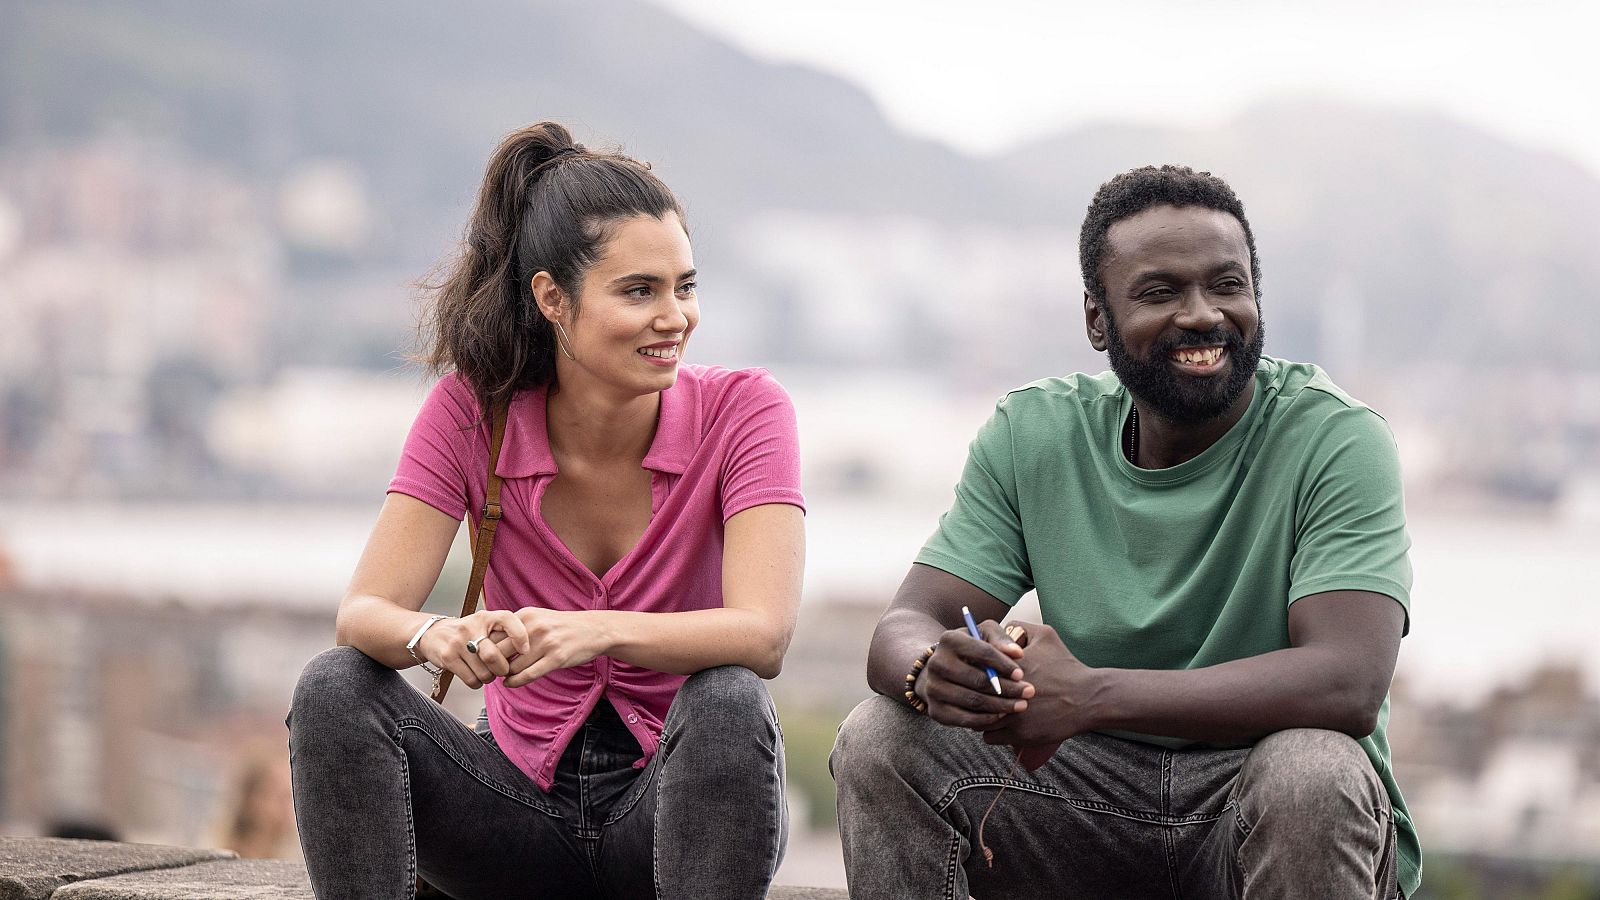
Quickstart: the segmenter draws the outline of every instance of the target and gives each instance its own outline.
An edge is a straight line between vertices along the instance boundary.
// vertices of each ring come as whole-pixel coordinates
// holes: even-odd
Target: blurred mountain
[[[6,4],[0,35],[0,142],[92,134],[114,120],[163,129],[200,151],[274,177],[308,156],[353,159],[367,174],[372,188],[434,254],[445,209],[455,233],[491,147],[507,130],[540,118],[569,122],[582,140],[622,143],[629,153],[653,162],[691,205],[696,222],[769,206],[955,217],[1029,207],[1027,195],[1009,193],[985,168],[936,143],[908,138],[894,131],[864,92],[839,79],[810,70],[761,62],[640,0],[470,0],[458,3],[293,0],[221,5],[194,0],[81,0],[66,3]]]
[[[1022,183],[1061,200],[1067,210],[1083,209],[1103,177],[1140,165],[1177,161],[1224,176],[1245,202],[1263,262],[1264,310],[1274,344],[1324,356],[1358,355],[1352,362],[1392,366],[1434,360],[1481,370],[1596,367],[1591,349],[1600,339],[1600,303],[1590,285],[1600,283],[1596,222],[1600,217],[1600,181],[1568,158],[1512,144],[1473,127],[1424,111],[1367,108],[1302,97],[1261,105],[1215,127],[1191,130],[1106,125],[1084,128],[1022,147],[997,161]]]
[[[740,251],[740,231],[757,213],[779,209],[845,217],[912,216],[953,229],[981,225],[1075,229],[1096,184],[1118,171],[1144,163],[1182,162],[1227,176],[1248,204],[1263,257],[1272,350],[1362,371],[1430,361],[1507,370],[1525,366],[1594,369],[1588,348],[1600,343],[1600,315],[1588,286],[1600,282],[1593,222],[1600,218],[1600,181],[1568,160],[1519,146],[1428,112],[1362,108],[1303,98],[1285,99],[1200,130],[1095,124],[985,160],[897,133],[863,91],[831,75],[757,59],[640,0],[465,0],[455,3],[290,0],[219,5],[194,0],[7,2],[0,4],[0,148],[50,146],[122,128],[171,139],[198,157],[233,167],[274,191],[302,176],[308,161],[332,160],[359,173],[376,230],[357,266],[382,278],[331,282],[312,264],[291,273],[285,331],[313,346],[339,303],[341,327],[393,321],[394,272],[419,273],[459,232],[489,149],[510,128],[542,117],[571,122],[582,141],[617,142],[656,166],[687,201],[703,264],[725,272],[750,265]],[[1037,280],[1073,306],[1075,292],[1052,267]],[[335,169],[314,173],[308,183],[343,185]]]

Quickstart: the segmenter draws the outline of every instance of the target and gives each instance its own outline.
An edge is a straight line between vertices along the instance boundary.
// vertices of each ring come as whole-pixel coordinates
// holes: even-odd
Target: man
[[[1395,445],[1384,421],[1311,366],[1263,357],[1257,251],[1242,205],[1224,181],[1180,166],[1126,172],[1099,188],[1079,239],[1088,341],[1109,355],[1112,374],[1046,379],[1007,394],[974,441],[955,498],[875,630],[867,674],[876,693],[843,723],[832,759],[851,895],[856,898],[1363,898],[1409,895],[1420,881],[1420,847],[1387,762],[1387,693],[1408,615],[1410,573]],[[1028,589],[1037,590],[1044,621],[1013,637],[996,624]],[[963,605],[984,623],[978,640],[963,628]],[[984,667],[999,674],[999,696]]]

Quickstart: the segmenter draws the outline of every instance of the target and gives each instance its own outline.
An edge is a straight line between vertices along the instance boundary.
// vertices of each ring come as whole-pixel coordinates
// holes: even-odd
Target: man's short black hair
[[[1142,167],[1118,175],[1100,186],[1090,204],[1080,234],[1080,261],[1084,288],[1097,303],[1104,307],[1107,292],[1098,272],[1106,249],[1108,231],[1113,224],[1157,205],[1194,206],[1230,213],[1240,222],[1249,251],[1252,282],[1257,300],[1261,295],[1261,273],[1252,231],[1241,202],[1226,182],[1208,172],[1197,172],[1186,166],[1164,165]]]

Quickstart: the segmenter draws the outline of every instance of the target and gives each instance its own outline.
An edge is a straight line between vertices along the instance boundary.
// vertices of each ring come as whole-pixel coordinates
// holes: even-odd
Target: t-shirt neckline
[[[1160,469],[1143,469],[1129,461],[1123,447],[1123,427],[1128,418],[1133,402],[1131,394],[1125,386],[1118,384],[1118,402],[1110,449],[1120,470],[1133,481],[1151,485],[1174,485],[1193,480],[1232,456],[1254,427],[1261,414],[1270,379],[1266,376],[1271,368],[1269,359],[1263,356],[1255,374],[1255,383],[1252,399],[1245,413],[1222,437],[1195,457],[1173,466]]]

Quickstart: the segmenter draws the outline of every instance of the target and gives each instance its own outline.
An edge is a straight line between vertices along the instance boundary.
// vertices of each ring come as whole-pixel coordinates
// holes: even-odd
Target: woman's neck
[[[661,394],[657,392],[640,396],[620,397],[613,393],[589,389],[580,384],[556,386],[553,382],[547,395],[546,418],[548,437],[552,451],[558,457],[574,457],[593,462],[614,461],[622,459],[642,462],[653,440],[657,426]]]

